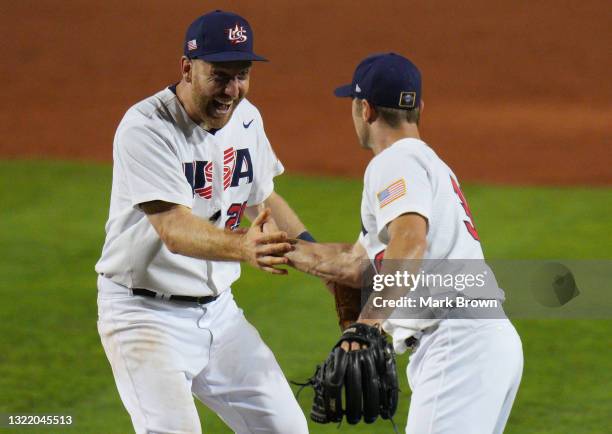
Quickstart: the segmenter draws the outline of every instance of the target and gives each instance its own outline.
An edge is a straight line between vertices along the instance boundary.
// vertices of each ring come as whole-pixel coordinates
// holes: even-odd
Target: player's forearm
[[[287,233],[290,238],[295,238],[306,230],[305,226],[301,221],[297,215],[285,200],[281,196],[274,192],[264,201],[264,206],[271,209],[272,217],[278,227],[278,229]]]
[[[385,252],[385,256],[379,274],[383,275],[395,275],[398,271],[402,273],[405,271],[411,274],[418,273],[421,262],[426,250],[427,245],[424,238],[414,237],[409,234],[397,236],[391,239]],[[409,294],[412,288],[405,286],[389,286],[380,291],[376,291],[372,292],[361,313],[358,321],[371,324],[376,323],[381,323],[388,318],[395,309],[395,303],[390,303],[387,301],[397,301]],[[376,304],[381,305],[381,303],[375,303],[375,297],[381,297],[387,303],[383,303],[383,307],[375,307]]]
[[[190,211],[169,216],[163,222],[158,231],[160,237],[168,249],[174,253],[196,258],[212,260],[222,260],[239,261],[244,260],[242,245],[242,235],[219,229],[208,222],[194,215]]]
[[[295,247],[294,251],[290,252],[285,255],[290,261],[290,265],[301,271],[326,280],[331,280],[349,286],[357,288],[361,286],[361,279],[364,266],[364,260],[356,255],[352,249],[352,245],[348,244],[330,243],[313,243],[300,241]]]

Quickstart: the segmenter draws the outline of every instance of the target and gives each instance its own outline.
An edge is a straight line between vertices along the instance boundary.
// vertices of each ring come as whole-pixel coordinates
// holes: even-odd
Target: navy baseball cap
[[[186,57],[200,59],[211,62],[242,61],[268,61],[263,57],[256,55],[253,51],[253,33],[250,25],[246,19],[234,13],[216,10],[199,17],[190,25],[186,33],[184,45],[184,53]]]
[[[369,56],[360,63],[355,70],[351,84],[341,86],[335,89],[334,94],[338,97],[350,97],[364,99],[377,106],[408,110],[419,107],[421,96],[421,76],[419,70],[410,60],[396,53],[383,53]]]

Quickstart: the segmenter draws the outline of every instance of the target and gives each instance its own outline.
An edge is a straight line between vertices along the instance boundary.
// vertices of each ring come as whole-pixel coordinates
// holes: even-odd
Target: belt
[[[220,295],[212,296],[199,296],[169,295],[161,294],[147,289],[141,288],[133,288],[132,291],[133,295],[143,296],[148,297],[166,299],[174,301],[193,302],[201,305],[209,303],[216,300]]]

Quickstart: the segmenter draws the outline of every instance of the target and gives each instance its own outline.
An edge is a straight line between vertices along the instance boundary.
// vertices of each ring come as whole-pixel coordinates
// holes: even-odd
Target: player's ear
[[[424,108],[425,104],[423,99],[420,100],[419,109],[421,115],[422,115]]]
[[[193,64],[191,60],[187,57],[186,56],[182,56],[180,61],[181,71],[181,75],[183,80],[188,83],[191,82],[191,77]]]
[[[361,100],[362,104],[362,118],[365,122],[370,123],[374,122],[377,118],[377,114],[374,106],[364,99]]]
[[[378,112],[376,111],[376,107],[375,105],[370,103],[364,99],[363,101],[365,104],[363,112],[364,115],[363,120],[368,123],[370,124],[375,121],[378,117]]]

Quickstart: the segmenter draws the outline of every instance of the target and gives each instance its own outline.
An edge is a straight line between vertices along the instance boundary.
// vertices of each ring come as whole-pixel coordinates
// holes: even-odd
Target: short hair
[[[400,126],[401,122],[406,122],[415,124],[419,125],[420,113],[420,107],[416,107],[410,110],[400,109],[378,106],[374,106],[375,110],[388,125],[393,128],[396,128]]]

